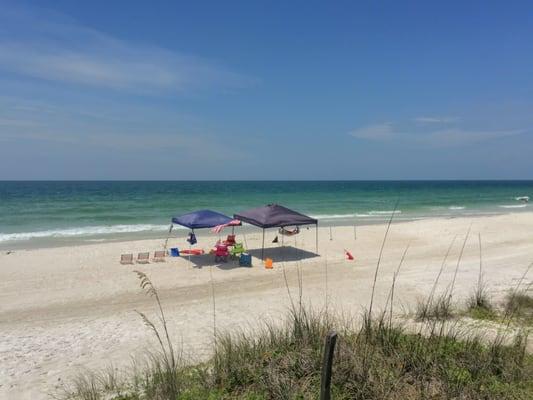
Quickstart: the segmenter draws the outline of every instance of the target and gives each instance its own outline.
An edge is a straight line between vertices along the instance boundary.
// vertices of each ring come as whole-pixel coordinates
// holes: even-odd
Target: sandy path
[[[118,262],[121,253],[159,249],[162,241],[158,240],[106,243],[84,246],[30,250],[0,255],[0,399],[39,399],[54,391],[55,386],[82,367],[95,368],[111,363],[118,365],[129,362],[131,355],[142,352],[152,339],[134,309],[154,316],[154,302],[140,291],[134,269],[146,271],[160,291],[160,295],[168,315],[172,335],[192,357],[205,357],[210,353],[212,336],[212,310],[210,268],[215,282],[217,329],[247,328],[263,320],[278,320],[289,305],[281,259],[302,261],[287,261],[284,265],[291,289],[296,294],[296,268],[301,265],[305,300],[318,307],[323,306],[328,287],[329,307],[357,312],[368,304],[376,261],[385,229],[383,225],[357,227],[357,241],[352,227],[333,227],[333,240],[329,240],[329,228],[320,229],[319,257],[314,256],[314,230],[310,229],[284,243],[288,247],[268,249],[275,262],[275,270],[265,270],[256,258],[254,268],[237,268],[231,263],[210,267],[211,256],[194,259],[197,265],[181,258],[146,265],[122,266]],[[382,304],[388,292],[394,270],[407,244],[411,246],[398,281],[397,296],[398,305],[409,306],[430,290],[447,248],[457,234],[457,238],[441,280],[443,289],[451,280],[465,234],[471,224],[471,233],[459,270],[455,292],[458,300],[469,294],[476,282],[479,264],[477,234],[482,233],[485,277],[494,300],[501,299],[517,281],[533,258],[533,213],[522,213],[490,217],[423,220],[392,225],[384,253],[376,293],[376,305]],[[260,236],[247,234],[248,248],[260,248]],[[343,248],[351,250],[357,258],[356,263],[343,260]],[[215,238],[199,236],[199,243],[206,248]],[[266,238],[269,244],[275,234],[272,230]],[[327,285],[325,263],[328,258]]]

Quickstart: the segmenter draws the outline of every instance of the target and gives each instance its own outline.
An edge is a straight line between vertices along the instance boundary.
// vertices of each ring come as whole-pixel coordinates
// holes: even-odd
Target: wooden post
[[[332,235],[332,228],[330,225],[329,229],[330,233],[330,241],[333,240]]]
[[[330,331],[326,337],[322,367],[321,378],[321,383],[320,400],[331,400],[331,381],[332,365],[334,353],[335,346],[337,338],[337,333],[334,331]]]

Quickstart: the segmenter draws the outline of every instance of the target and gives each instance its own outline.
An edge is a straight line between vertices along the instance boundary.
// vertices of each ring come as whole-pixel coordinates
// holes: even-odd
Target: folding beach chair
[[[233,247],[231,248],[230,253],[232,257],[239,257],[241,254],[246,252],[242,243],[235,243]]]
[[[144,252],[142,253],[138,253],[138,256],[136,262],[141,264],[145,264],[149,263],[149,257],[150,253],[148,252]]]
[[[229,254],[227,246],[219,244],[217,244],[215,250],[215,262],[227,262],[227,257],[228,259]]]
[[[166,253],[164,250],[162,251],[155,251],[154,254],[153,261],[156,262],[163,262],[165,261]]]
[[[133,264],[133,254],[122,254],[121,257],[120,263],[124,265],[129,264]]]
[[[235,239],[235,235],[233,234],[229,234],[231,235],[228,235],[226,240],[222,242],[224,243],[223,244],[227,246],[231,246],[235,245],[236,241]]]

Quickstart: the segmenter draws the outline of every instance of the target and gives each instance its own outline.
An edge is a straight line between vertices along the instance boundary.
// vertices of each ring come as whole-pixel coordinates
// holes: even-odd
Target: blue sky
[[[424,2],[326,2],[229,2],[35,1],[0,1],[0,179],[532,179],[533,168],[533,2]]]

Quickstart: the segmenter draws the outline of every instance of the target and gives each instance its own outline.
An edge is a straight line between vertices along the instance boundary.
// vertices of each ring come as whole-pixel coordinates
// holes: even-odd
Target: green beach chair
[[[242,243],[235,243],[233,247],[230,250],[230,255],[235,258],[238,258],[241,254],[246,252],[246,250],[244,248]]]

